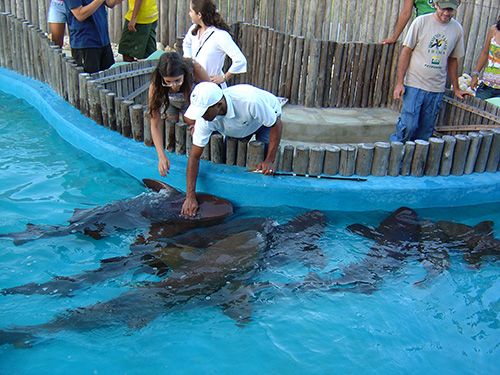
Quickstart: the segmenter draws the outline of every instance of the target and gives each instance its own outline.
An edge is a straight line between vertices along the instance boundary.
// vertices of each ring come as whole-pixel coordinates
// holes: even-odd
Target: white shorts
[[[63,0],[51,0],[51,1],[48,13],[47,19],[49,23],[67,23],[66,8]]]

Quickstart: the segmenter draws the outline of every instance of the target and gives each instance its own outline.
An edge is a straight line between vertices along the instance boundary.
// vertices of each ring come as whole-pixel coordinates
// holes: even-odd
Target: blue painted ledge
[[[284,205],[314,209],[348,211],[391,210],[404,205],[416,208],[461,206],[500,202],[500,173],[487,173],[464,176],[434,177],[369,177],[367,182],[341,181],[294,177],[269,177],[246,172],[243,168],[220,165],[202,161],[198,181],[198,190],[212,193],[229,199],[237,205],[271,207]],[[87,152],[93,156],[125,171],[137,179],[147,178],[158,178],[156,152],[153,148],[126,138],[97,124],[84,116],[61,98],[47,85],[5,69],[0,68],[0,90],[4,92],[25,100],[39,111],[54,128],[62,138],[74,146]],[[165,181],[179,189],[185,190],[185,173],[187,158],[170,153],[171,171]]]

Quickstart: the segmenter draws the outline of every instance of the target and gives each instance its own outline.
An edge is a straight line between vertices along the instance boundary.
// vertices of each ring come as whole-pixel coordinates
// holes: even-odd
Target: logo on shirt
[[[432,37],[428,47],[428,53],[434,55],[443,55],[445,54],[448,47],[448,42],[445,35],[441,34],[437,34]]]

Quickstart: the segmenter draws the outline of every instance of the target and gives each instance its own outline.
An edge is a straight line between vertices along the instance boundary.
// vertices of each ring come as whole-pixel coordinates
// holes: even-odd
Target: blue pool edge
[[[368,176],[367,182],[344,181],[299,177],[270,177],[248,172],[243,168],[216,164],[202,160],[198,179],[197,190],[211,193],[231,200],[234,204],[242,206],[274,207],[283,205],[313,209],[347,211],[391,210],[404,205],[414,208],[465,206],[500,202],[500,173],[477,173],[461,176],[433,177],[380,177]],[[65,141],[114,167],[119,168],[137,179],[148,178],[160,179],[181,190],[185,190],[185,173],[187,157],[170,153],[167,154],[171,162],[171,169],[167,178],[161,178],[158,173],[156,153],[154,148],[124,137],[117,133],[99,125],[82,114],[59,96],[48,85],[0,67],[0,91],[24,100],[37,109],[47,121]]]

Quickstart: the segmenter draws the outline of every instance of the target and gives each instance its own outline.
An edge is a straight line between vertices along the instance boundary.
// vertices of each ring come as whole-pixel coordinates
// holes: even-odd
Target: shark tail
[[[37,225],[32,224],[27,224],[25,231],[19,232],[15,232],[4,234],[0,234],[0,238],[8,238],[12,239],[15,245],[21,245],[25,243],[30,242],[42,238],[48,237],[65,235],[68,231],[68,227],[64,226]]]

